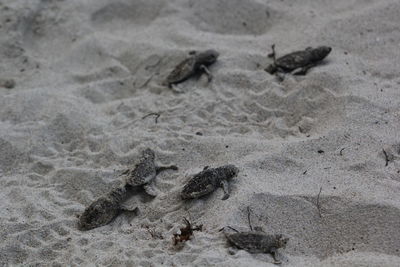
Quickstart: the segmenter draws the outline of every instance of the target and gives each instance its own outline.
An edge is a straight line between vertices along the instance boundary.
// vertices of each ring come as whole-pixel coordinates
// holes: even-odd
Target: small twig
[[[187,214],[188,214],[189,220],[192,220],[192,218],[189,210],[186,210]],[[185,221],[189,221],[185,218],[184,219]]]
[[[383,155],[384,153],[386,164],[385,162],[385,167],[388,166],[389,160],[390,162],[389,157],[387,153],[384,149],[382,149],[383,151]]]
[[[185,223],[188,227],[189,228],[191,228],[191,224],[189,220],[184,217],[183,218],[183,219]]]
[[[341,157],[343,154],[344,153],[342,153],[345,148],[343,148],[339,151],[341,152],[339,153]]]
[[[151,228],[146,228],[147,232],[152,236],[153,239],[155,237],[154,233],[155,232],[149,229]]]
[[[153,75],[152,75],[138,88],[142,88],[146,86],[147,86],[147,85],[151,80],[153,77]]]
[[[267,55],[269,58],[273,58],[275,55],[275,44],[272,44],[271,46],[272,52]]]
[[[251,224],[250,214],[251,212],[249,205],[247,208],[248,216],[248,220],[249,226],[251,231],[253,231],[253,228]]]
[[[319,216],[322,217],[321,212],[321,208],[319,200],[320,199],[320,195],[322,191],[322,187],[320,187],[320,190],[317,197],[317,201],[316,205],[319,213]]]
[[[229,228],[234,231],[236,232],[240,232],[239,231],[230,226],[227,226],[223,227],[222,228],[218,230],[220,232],[224,230],[225,228],[225,227]]]
[[[158,121],[158,117],[159,118],[161,114],[159,113],[153,112],[151,113],[150,113],[142,117],[142,119],[144,119],[150,116],[156,116],[155,118],[155,122],[157,125]]]
[[[156,237],[155,230],[154,229],[146,228],[148,233],[153,237],[151,238],[155,238]]]

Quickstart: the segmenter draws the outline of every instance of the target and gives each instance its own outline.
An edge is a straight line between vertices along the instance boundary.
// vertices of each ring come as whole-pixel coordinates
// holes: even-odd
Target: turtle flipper
[[[120,206],[120,210],[122,211],[135,212],[135,213],[138,212],[139,208],[136,206],[130,206],[125,204],[121,204]]]
[[[229,198],[230,194],[229,189],[229,185],[227,180],[222,180],[221,183],[222,188],[224,192],[224,197],[223,195],[222,200],[225,200]]]
[[[278,71],[278,68],[276,62],[276,58],[275,45],[274,43],[271,47],[272,51],[269,55],[268,53],[268,57],[273,59],[273,64],[271,64],[266,68],[264,70],[272,75],[273,74]]]
[[[312,63],[308,65],[303,67],[298,70],[293,72],[293,75],[306,75],[309,69],[317,65],[315,64],[317,63]]]
[[[175,165],[171,165],[169,166],[156,166],[156,173],[158,174],[163,171],[168,170],[178,170],[178,167]]]
[[[182,199],[193,199],[198,198],[202,196],[206,195],[214,191],[215,189],[216,188],[212,185],[210,184],[206,186],[206,187],[199,191],[191,192],[188,194],[182,193]]]
[[[185,92],[175,84],[169,84],[169,86],[168,86],[171,90],[172,91],[175,93],[180,94]]]
[[[210,81],[214,78],[213,77],[211,73],[207,67],[205,65],[201,65],[200,68],[207,76],[208,80],[208,82],[212,82]]]
[[[274,260],[274,262],[272,263],[277,264],[281,264],[282,262],[279,258],[278,260],[279,256],[279,253],[277,249],[275,248],[271,248],[270,253],[272,256]]]
[[[143,187],[146,193],[151,196],[154,197],[156,197],[158,194],[157,190],[155,188],[154,183],[151,182],[151,183],[143,185]]]

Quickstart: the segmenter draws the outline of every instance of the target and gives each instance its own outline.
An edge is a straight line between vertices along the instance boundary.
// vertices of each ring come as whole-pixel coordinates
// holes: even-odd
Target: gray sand
[[[282,233],[290,238],[288,247],[282,251],[285,266],[400,266],[400,77],[400,1],[339,0],[335,1],[190,0],[117,0],[22,1],[4,0],[0,2],[0,80],[15,79],[15,88],[0,88],[0,265],[139,266],[272,266],[272,256],[239,251],[236,255],[229,255],[226,239],[219,229],[227,225],[247,230],[247,205],[253,210],[253,224],[262,226],[267,233]],[[177,164],[180,171],[165,171],[155,179],[159,196],[153,199],[138,191],[127,201],[140,207],[139,214],[123,213],[108,225],[85,232],[77,230],[77,217],[90,203],[117,183],[119,171],[134,165],[144,147],[154,148],[160,165]],[[310,46],[327,45],[334,49],[326,60],[303,77],[289,76],[281,83],[262,69],[272,62],[267,56],[274,42],[278,56]],[[222,189],[203,199],[186,202],[180,200],[179,194],[185,181],[208,165],[213,167],[234,163],[241,172],[231,183],[231,197],[222,202]],[[210,68],[215,79],[208,85],[205,75],[177,85],[185,93],[177,94],[160,84],[176,64],[186,57],[190,50],[216,49],[220,54],[219,60]],[[194,237],[180,248],[173,247],[172,236],[183,224],[182,217],[204,226],[203,232],[195,232]],[[153,117],[141,118],[152,112],[161,112],[157,125]],[[389,161],[386,167],[383,149],[387,152]],[[322,186],[318,209],[317,194]]]

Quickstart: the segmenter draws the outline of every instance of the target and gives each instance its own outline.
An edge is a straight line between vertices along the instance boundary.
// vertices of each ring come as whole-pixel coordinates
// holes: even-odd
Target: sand
[[[0,2],[0,80],[14,79],[15,88],[0,88],[0,265],[65,266],[247,266],[274,266],[269,254],[250,254],[244,250],[230,255],[226,238],[218,230],[227,225],[248,231],[247,206],[252,210],[252,224],[260,226],[268,233],[282,233],[290,238],[287,248],[282,250],[283,266],[400,266],[400,90],[400,2],[396,0],[306,0],[302,1],[276,0],[191,0],[117,0],[41,0],[24,1],[4,0]],[[84,232],[77,229],[77,216],[94,200],[118,182],[120,171],[133,165],[146,146],[156,150],[157,164],[177,164],[180,171],[166,171],[156,178],[156,187],[160,193],[154,200],[141,191],[131,193],[128,203],[139,206],[140,213],[123,213],[108,225]],[[267,56],[273,43],[279,55],[311,46],[326,45],[334,48],[327,59],[303,77],[287,76],[282,83],[262,69],[272,62]],[[186,202],[180,200],[179,193],[186,180],[206,166],[216,167],[225,164],[235,164],[241,172],[231,183],[231,198],[222,202],[222,189],[203,199]],[[215,78],[209,85],[205,76],[189,80],[177,86],[184,92],[178,95],[160,84],[164,78],[192,50],[212,49],[220,53],[219,61],[210,68]],[[203,224],[203,231],[181,246],[173,247],[172,237],[183,224],[183,216],[195,224]],[[156,124],[154,116],[142,117],[153,112],[161,113]],[[386,165],[384,150],[389,160]]]

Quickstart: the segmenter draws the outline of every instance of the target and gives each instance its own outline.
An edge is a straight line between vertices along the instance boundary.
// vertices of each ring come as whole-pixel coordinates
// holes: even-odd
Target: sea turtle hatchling
[[[131,209],[120,204],[126,199],[126,185],[127,184],[123,183],[118,186],[114,188],[109,192],[96,200],[89,205],[80,216],[78,225],[81,230],[89,230],[105,225],[109,223],[124,210],[132,211],[136,211],[138,209],[136,207]]]
[[[155,152],[148,148],[142,152],[142,156],[135,168],[126,171],[121,174],[127,175],[120,184],[104,195],[97,199],[88,206],[79,218],[79,228],[82,230],[88,230],[102,226],[109,223],[124,210],[132,211],[136,211],[137,207],[133,208],[127,207],[121,204],[126,199],[127,193],[127,185],[134,186],[143,186],[145,190],[150,196],[157,196],[156,190],[153,188],[152,183],[157,174],[162,171],[169,169],[175,170],[179,169],[175,165],[167,166],[156,166],[154,162],[155,160]]]
[[[192,51],[188,54],[191,55],[178,64],[174,69],[167,77],[163,84],[167,85],[168,87],[172,88],[172,85],[180,83],[186,80],[192,76],[199,73],[205,73],[208,77],[209,83],[212,79],[212,75],[208,69],[208,65],[209,66],[216,62],[219,55],[218,51],[212,50],[207,50],[202,52]]]
[[[274,259],[277,264],[282,263],[277,258],[277,250],[280,248],[285,248],[288,242],[289,238],[284,237],[282,234],[267,234],[261,231],[255,231],[238,232],[230,233],[224,233],[229,242],[239,249],[243,249],[251,253],[270,253]]]
[[[174,165],[166,166],[157,166],[155,163],[155,154],[153,150],[148,148],[142,152],[142,156],[140,160],[133,169],[129,169],[122,174],[126,174],[126,184],[134,187],[139,186],[143,186],[146,193],[154,197],[158,195],[154,187],[153,183],[156,176],[162,171],[170,169],[173,170],[178,170],[178,167]]]
[[[229,191],[228,181],[239,173],[239,169],[233,165],[226,165],[216,168],[209,168],[207,167],[202,171],[191,178],[184,187],[181,193],[182,199],[191,199],[200,197],[208,194],[214,191],[219,187],[223,187],[224,195],[222,201],[228,199],[230,194]]]
[[[304,50],[300,51],[296,51],[288,54],[276,59],[275,49],[275,45],[272,45],[272,53],[268,56],[273,58],[274,62],[267,67],[265,71],[273,75],[276,72],[281,72],[285,73],[295,71],[291,74],[298,75],[305,75],[310,68],[316,65],[326,57],[331,52],[332,48],[327,46],[321,46],[314,48],[309,47]]]
[[[248,216],[248,220],[250,231],[244,231],[240,232],[231,227],[227,227],[235,232],[230,231],[226,231],[226,226],[220,230],[224,230],[224,233],[229,242],[229,243],[233,244],[236,248],[245,250],[251,253],[270,253],[273,257],[275,264],[279,264],[282,262],[278,258],[278,248],[285,248],[290,238],[285,237],[281,234],[268,234],[263,231],[261,227],[258,226],[253,228],[250,220],[251,214],[250,207],[247,207]],[[234,252],[234,248],[230,248],[230,253]]]

